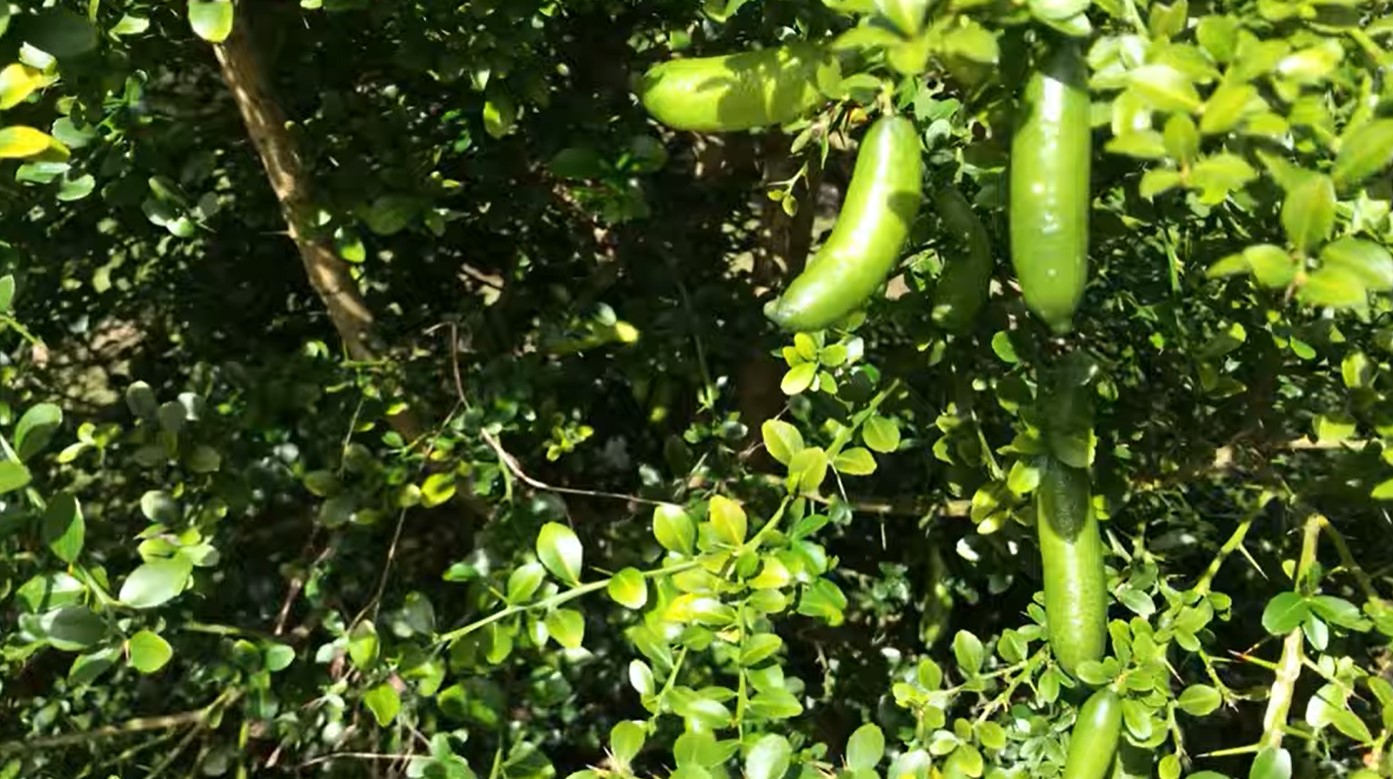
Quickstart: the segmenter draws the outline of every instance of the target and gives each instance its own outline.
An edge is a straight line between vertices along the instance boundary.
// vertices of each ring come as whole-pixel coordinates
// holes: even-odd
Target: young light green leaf
[[[1258,753],[1250,770],[1249,779],[1290,779],[1292,774],[1292,763],[1290,754],[1283,748],[1267,747]]]
[[[971,632],[963,630],[954,635],[953,646],[954,656],[961,672],[970,677],[976,675],[981,669],[985,654],[982,642]]]
[[[825,451],[819,447],[809,447],[799,452],[789,464],[789,489],[795,493],[808,493],[816,491],[825,480],[829,463]]]
[[[1333,183],[1328,176],[1313,173],[1288,192],[1281,211],[1281,221],[1289,240],[1299,251],[1312,252],[1327,239],[1334,226],[1336,213],[1336,197]]]
[[[1371,292],[1386,292],[1393,291],[1393,255],[1382,246],[1371,241],[1345,236],[1322,247],[1320,258],[1324,266],[1339,266],[1356,274],[1363,282],[1365,288]]]
[[[583,558],[583,548],[576,534],[568,526],[550,521],[541,528],[536,543],[536,552],[540,561],[552,574],[565,583],[573,585],[579,584]]]
[[[231,35],[234,22],[234,7],[231,0],[190,0],[188,8],[188,18],[192,28],[199,37],[211,43],[222,43]]]
[[[32,477],[30,472],[23,464],[10,460],[0,461],[0,494],[9,493],[24,487],[30,483]]]
[[[853,771],[874,769],[883,758],[885,749],[885,738],[880,728],[872,723],[866,723],[853,732],[847,743],[845,760],[848,768]]]
[[[848,476],[865,476],[874,473],[877,464],[872,454],[866,448],[854,447],[842,451],[833,461],[832,466],[838,473]]]
[[[689,556],[693,553],[696,535],[695,523],[682,507],[672,504],[661,504],[654,509],[652,522],[654,535],[659,544],[670,551]]]
[[[519,567],[510,574],[506,585],[505,598],[509,604],[517,604],[526,603],[534,595],[545,579],[546,570],[540,563],[532,562]]]
[[[892,453],[898,449],[901,441],[901,434],[898,422],[894,419],[873,415],[865,421],[862,430],[862,439],[871,450],[882,453]]]
[[[355,667],[364,671],[371,669],[378,659],[380,643],[374,623],[367,620],[355,624],[349,634],[348,647],[348,652],[350,659]]]
[[[1196,717],[1204,717],[1216,710],[1223,701],[1217,689],[1206,685],[1198,684],[1186,688],[1177,699],[1177,705],[1185,712]]]
[[[777,635],[770,633],[755,634],[744,641],[742,646],[739,661],[741,666],[750,667],[756,665],[774,654],[783,644],[782,639]]]
[[[143,630],[130,638],[127,644],[130,665],[142,674],[152,674],[164,667],[172,657],[173,649],[167,641],[157,634],[148,630]]]
[[[1343,138],[1332,171],[1332,175],[1336,185],[1343,188],[1358,183],[1388,167],[1393,161],[1393,119],[1380,119],[1362,125]]]
[[[1199,129],[1205,135],[1223,134],[1233,130],[1247,117],[1265,110],[1267,105],[1253,85],[1239,82],[1225,82],[1215,89],[1203,106]]]
[[[771,419],[764,422],[761,426],[762,437],[766,448],[772,457],[782,464],[787,465],[792,457],[804,448],[804,443],[800,432],[794,425],[775,419]]]
[[[383,682],[366,693],[363,698],[364,704],[372,713],[377,723],[381,727],[387,726],[396,718],[401,708],[400,696],[392,682]]]
[[[792,749],[787,739],[781,735],[770,733],[759,738],[750,749],[745,758],[745,779],[781,779],[788,770],[792,754]]]
[[[786,373],[781,381],[781,391],[786,395],[792,396],[802,393],[810,387],[817,374],[818,363],[806,362],[794,366]]]
[[[647,583],[641,572],[631,567],[620,571],[613,576],[607,586],[607,591],[611,598],[617,603],[631,609],[641,609],[646,604],[648,597]]]
[[[716,536],[719,540],[733,547],[744,543],[748,528],[746,513],[739,503],[717,494],[711,498],[709,505],[709,517]]]
[[[1187,76],[1169,65],[1161,64],[1153,64],[1143,66],[1130,71],[1128,79],[1132,90],[1158,111],[1171,112],[1194,112],[1200,107],[1201,101],[1194,85]]]
[[[1298,295],[1302,302],[1315,306],[1323,306],[1337,309],[1361,307],[1366,303],[1367,293],[1362,278],[1356,273],[1338,265],[1332,265],[1319,268],[1308,276]]]
[[[545,624],[549,633],[561,646],[567,649],[576,649],[582,646],[585,629],[584,615],[579,612],[571,609],[558,609],[546,615]]]
[[[616,762],[622,765],[628,765],[640,751],[646,739],[646,730],[643,723],[631,720],[625,720],[616,724],[610,731],[610,751]]]

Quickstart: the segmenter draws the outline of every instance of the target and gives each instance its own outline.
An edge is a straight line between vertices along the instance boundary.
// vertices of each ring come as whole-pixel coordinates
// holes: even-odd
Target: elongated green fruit
[[[1122,720],[1120,699],[1111,689],[1105,688],[1094,693],[1081,707],[1071,736],[1063,779],[1105,779],[1112,766],[1120,735]]]
[[[1047,457],[1042,464],[1041,480],[1037,490],[1037,528],[1043,565],[1045,605],[1051,647],[1058,663],[1072,676],[1081,662],[1101,659],[1106,649],[1106,594],[1102,543],[1098,526],[1091,507],[1090,482],[1087,470],[1072,467]]]
[[[651,115],[673,129],[706,132],[729,132],[785,123],[803,116],[827,100],[818,89],[819,75],[826,79],[838,72],[837,61],[828,51],[814,44],[800,43],[788,46],[715,57],[672,60],[652,67],[644,76],[641,91],[641,102]]]
[[[918,136],[913,124],[903,117],[882,117],[871,126],[862,141],[853,174],[841,212],[829,238],[801,275],[792,282],[782,297],[766,306],[766,314],[785,330],[812,331],[829,327],[865,303],[885,280],[902,253],[922,199],[921,160]]]
[[[1012,259],[1026,304],[1056,333],[1068,332],[1087,283],[1090,192],[1089,187],[1091,149],[1090,100],[1086,82],[1086,66],[1075,43],[1059,42],[1040,68],[1031,74],[1025,87],[1011,152],[1009,215]]]
[[[933,293],[932,320],[949,332],[963,332],[970,327],[987,298],[994,264],[990,240],[986,229],[965,197],[956,188],[949,186],[935,195],[935,206],[941,219],[958,246],[944,255],[944,268]]]

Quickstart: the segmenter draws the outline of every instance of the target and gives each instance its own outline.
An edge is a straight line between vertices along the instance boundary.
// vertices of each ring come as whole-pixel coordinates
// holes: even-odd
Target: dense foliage
[[[389,776],[508,779],[1061,777],[1069,750],[1102,756],[1120,730],[1117,758],[1094,760],[1109,777],[1393,777],[1393,550],[1385,501],[1393,498],[1393,255],[1393,89],[1387,8],[1374,0],[455,0],[0,0],[0,777]],[[1068,333],[1027,309],[1011,263],[1010,225],[1027,218],[1008,187],[1020,93],[1047,47],[1068,39],[1082,47],[1092,127],[1088,285]],[[828,330],[785,335],[763,314],[831,232],[868,127],[887,115],[913,121],[925,199],[885,292]],[[664,61],[810,43],[827,51],[784,125],[723,134],[677,131],[652,120],[638,96],[646,70]],[[1034,499],[1055,458],[1091,472],[1091,519],[1101,520],[1108,612],[1106,658],[1066,665],[1049,644]],[[991,271],[986,305],[946,302],[946,289],[980,284]],[[1061,426],[1056,398],[1075,397]]]

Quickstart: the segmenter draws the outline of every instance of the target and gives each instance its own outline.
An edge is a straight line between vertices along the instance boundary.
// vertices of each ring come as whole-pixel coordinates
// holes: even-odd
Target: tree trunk
[[[329,237],[311,228],[314,206],[310,177],[306,175],[298,144],[287,128],[287,118],[272,93],[245,23],[239,23],[228,40],[214,47],[223,78],[238,107],[282,209],[291,239],[295,242],[310,283],[325,306],[351,360],[373,362],[382,356],[373,332],[374,318],[346,264],[338,257]],[[415,415],[408,410],[388,418],[393,428],[409,441],[419,437],[425,430]]]

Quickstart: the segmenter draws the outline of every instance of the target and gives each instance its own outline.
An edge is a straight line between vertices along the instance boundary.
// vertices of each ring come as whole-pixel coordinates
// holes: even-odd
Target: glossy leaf
[[[557,578],[568,584],[575,585],[579,583],[583,560],[583,548],[575,532],[567,526],[553,522],[544,525],[538,535],[536,546],[536,552],[541,563]]]

